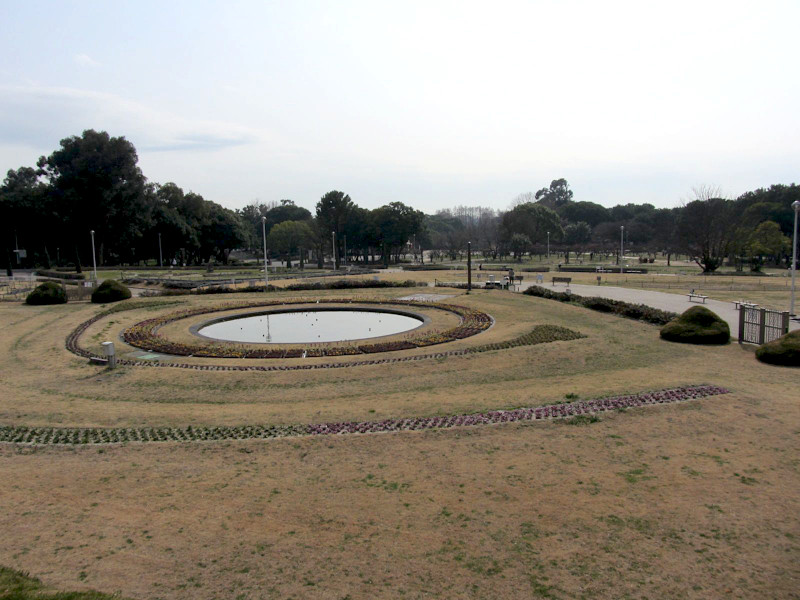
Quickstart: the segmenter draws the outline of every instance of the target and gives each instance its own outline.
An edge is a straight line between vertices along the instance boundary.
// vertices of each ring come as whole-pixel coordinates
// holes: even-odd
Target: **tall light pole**
[[[797,264],[797,249],[798,227],[798,213],[800,213],[800,200],[796,200],[791,205],[794,210],[793,246],[793,251],[791,281],[790,314],[791,316],[795,316],[794,306],[795,296],[795,287]]]
[[[471,243],[469,240],[467,243],[468,260],[467,261],[468,272],[467,293],[469,293],[472,289],[471,265]]]
[[[159,231],[158,235],[159,245],[159,267],[163,267],[162,247],[161,238],[161,234]]]
[[[550,233],[548,230],[547,235],[547,257],[549,260],[550,252]]]
[[[268,271],[266,239],[266,228],[265,230],[266,217],[262,215],[262,226],[263,248],[263,254],[265,277],[265,293],[269,284]]]
[[[90,230],[92,247],[93,269],[95,282],[97,281],[97,277],[96,258],[95,253],[94,230]]]
[[[337,262],[336,257],[337,253],[336,242],[336,232],[332,230],[332,247],[333,267],[334,271],[337,270]]]
[[[622,259],[624,252],[624,226],[620,226],[621,233],[620,244],[619,264],[622,265]]]

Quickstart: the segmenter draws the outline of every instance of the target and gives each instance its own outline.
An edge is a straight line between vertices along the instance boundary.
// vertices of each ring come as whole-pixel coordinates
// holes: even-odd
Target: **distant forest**
[[[333,190],[320,197],[314,214],[287,199],[268,204],[255,202],[233,211],[171,183],[150,183],[139,169],[136,148],[124,138],[89,130],[63,140],[53,153],[38,160],[36,166],[9,170],[0,189],[0,227],[2,258],[8,271],[15,267],[73,266],[78,270],[91,263],[91,233],[93,229],[98,265],[140,264],[144,261],[198,265],[214,261],[227,264],[234,249],[262,253],[264,232],[270,256],[289,261],[310,255],[320,268],[336,244],[335,262],[387,265],[410,257],[419,261],[427,250],[428,260],[463,259],[468,241],[475,253],[487,259],[518,259],[550,250],[569,253],[618,252],[622,241],[626,252],[668,257],[678,253],[691,256],[704,271],[713,272],[728,258],[739,269],[759,270],[764,264],[788,265],[794,215],[791,204],[800,198],[800,186],[778,184],[744,193],[736,199],[725,198],[713,187],[693,189],[693,198],[680,207],[660,210],[648,203],[619,205],[609,208],[590,201],[575,200],[566,179],[557,179],[538,191],[520,194],[506,211],[480,206],[458,206],[429,216],[400,201],[370,210],[358,206],[345,192]],[[25,250],[25,257],[14,257],[19,249]]]

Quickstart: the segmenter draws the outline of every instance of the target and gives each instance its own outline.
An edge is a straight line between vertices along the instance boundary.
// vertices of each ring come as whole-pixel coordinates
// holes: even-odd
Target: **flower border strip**
[[[561,326],[551,325],[537,325],[529,332],[514,339],[457,350],[380,359],[372,359],[346,362],[285,365],[207,365],[184,363],[117,359],[117,365],[143,367],[167,367],[209,371],[258,371],[262,372],[304,370],[327,368],[345,368],[359,366],[378,365],[432,359],[441,359],[452,356],[460,356],[521,346],[526,346],[557,341],[567,341],[587,337],[582,334]],[[118,306],[100,313],[78,325],[67,337],[65,343],[66,349],[76,355],[85,358],[92,358],[92,353],[80,346],[79,339],[87,328],[102,318],[113,313],[141,307],[133,304]],[[429,306],[434,303],[417,303],[423,306]],[[286,302],[275,302],[280,305]]]
[[[529,332],[514,339],[457,350],[397,357],[332,363],[320,363],[285,365],[214,365],[118,359],[117,365],[140,367],[165,367],[180,368],[204,371],[257,371],[261,372],[343,368],[377,365],[461,356],[522,346],[527,346],[558,341],[568,341],[587,337],[582,334],[561,326],[549,325],[537,325]],[[67,339],[66,349],[80,356],[87,358],[92,356],[90,352],[78,346],[77,339],[86,328],[98,319],[94,318],[84,323],[74,330]]]
[[[106,444],[132,442],[201,441],[216,441],[281,438],[286,437],[375,433],[405,431],[415,431],[527,421],[558,419],[630,408],[682,402],[730,393],[727,389],[712,385],[697,385],[559,404],[458,415],[391,419],[356,422],[337,422],[303,425],[264,425],[209,427],[102,428],[67,428],[8,426],[0,427],[0,442],[33,445],[63,445]]]
[[[123,339],[130,345],[144,350],[177,356],[191,356],[203,358],[270,359],[299,358],[305,352],[307,357],[316,358],[326,356],[343,356],[403,350],[434,345],[473,336],[489,328],[494,323],[491,316],[478,310],[453,304],[396,300],[388,301],[349,298],[327,299],[300,299],[266,302],[262,301],[210,307],[197,307],[141,321],[124,330]],[[229,343],[201,344],[189,344],[173,342],[158,335],[157,330],[167,324],[181,319],[203,314],[250,308],[266,307],[275,308],[287,305],[354,304],[407,306],[442,310],[459,315],[460,321],[458,325],[445,331],[432,333],[420,337],[390,342],[365,342],[355,346],[332,346],[324,348],[242,348]]]

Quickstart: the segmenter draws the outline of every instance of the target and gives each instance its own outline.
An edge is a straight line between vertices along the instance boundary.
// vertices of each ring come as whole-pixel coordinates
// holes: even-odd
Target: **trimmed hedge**
[[[48,277],[56,279],[81,280],[85,280],[85,276],[83,273],[65,272],[54,270],[37,269],[34,274],[44,277]]]
[[[92,294],[90,302],[101,304],[115,302],[131,298],[131,292],[126,286],[115,280],[105,280]]]
[[[660,331],[661,339],[682,343],[709,345],[718,345],[730,343],[730,329],[726,321],[720,318],[717,314],[705,307],[696,306],[686,310],[683,314],[666,324]]]
[[[555,300],[562,302],[580,305],[586,308],[658,325],[665,325],[678,315],[675,313],[654,308],[642,304],[635,304],[622,301],[598,297],[587,297],[555,291],[539,286],[533,286],[522,292],[527,295]]]
[[[44,305],[63,304],[67,302],[67,296],[61,285],[48,281],[37,286],[34,290],[30,292],[26,298],[26,304],[31,305]]]
[[[352,289],[385,288],[427,287],[427,283],[410,280],[402,281],[368,280],[354,280],[340,279],[332,281],[320,282],[306,282],[296,283],[283,287],[275,286],[270,284],[266,289],[267,292],[294,291],[335,290]],[[263,293],[265,289],[264,285],[251,287],[233,288],[222,286],[217,286],[198,289],[191,293],[201,295],[235,293]]]
[[[786,366],[800,366],[800,330],[795,330],[779,338],[761,346],[756,351],[756,358],[763,362],[775,365]]]

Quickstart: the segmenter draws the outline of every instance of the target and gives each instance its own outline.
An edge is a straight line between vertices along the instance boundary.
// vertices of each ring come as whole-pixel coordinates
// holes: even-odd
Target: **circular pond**
[[[350,341],[392,335],[416,329],[424,323],[424,318],[408,313],[368,310],[323,310],[306,311],[302,310],[245,315],[213,321],[197,328],[196,333],[204,337],[224,341],[244,343],[267,343],[284,344]]]

